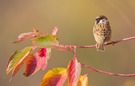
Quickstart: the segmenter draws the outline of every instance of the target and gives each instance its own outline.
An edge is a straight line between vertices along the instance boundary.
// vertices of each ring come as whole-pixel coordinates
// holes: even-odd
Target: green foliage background
[[[95,17],[102,14],[107,16],[110,21],[112,29],[112,40],[120,39],[126,37],[135,36],[135,0],[38,0],[1,0],[0,3],[0,86],[38,86],[43,76],[46,71],[55,67],[66,67],[69,61],[73,57],[72,53],[63,51],[58,51],[54,50],[52,53],[52,57],[46,70],[44,71],[40,71],[34,75],[27,78],[23,77],[22,73],[24,72],[24,67],[10,83],[9,80],[11,76],[9,75],[5,77],[6,64],[10,56],[14,51],[18,49],[22,49],[23,47],[31,45],[31,43],[29,40],[18,44],[11,44],[17,37],[20,33],[32,31],[32,27],[37,28],[43,33],[51,33],[54,26],[58,26],[59,29],[58,36],[60,43],[72,45],[86,45],[95,44],[92,32],[93,24],[94,26]],[[128,42],[121,43],[114,46],[107,46],[105,53],[98,52],[94,49],[77,49],[77,56],[81,62],[102,70],[109,71],[117,73],[135,73],[135,41],[130,41]],[[104,75],[97,73],[91,73],[89,76],[89,86],[135,86],[135,77],[125,78],[119,77],[115,77]],[[89,70],[83,69],[83,73],[85,73]]]

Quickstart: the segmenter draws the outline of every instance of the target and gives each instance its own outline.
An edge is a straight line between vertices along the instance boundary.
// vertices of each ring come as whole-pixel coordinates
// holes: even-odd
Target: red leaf
[[[50,52],[51,52],[49,48],[41,48],[38,53],[33,54],[35,55],[31,54],[30,58],[26,61],[26,69],[24,73],[24,74],[26,77],[30,75],[35,73],[41,69],[44,70],[45,69],[47,65],[47,60],[48,62]]]
[[[38,53],[40,57],[46,57],[46,48],[41,48]]]
[[[69,86],[76,86],[78,82],[79,77],[81,72],[81,65],[75,57],[74,59],[70,61],[67,69],[68,78]]]

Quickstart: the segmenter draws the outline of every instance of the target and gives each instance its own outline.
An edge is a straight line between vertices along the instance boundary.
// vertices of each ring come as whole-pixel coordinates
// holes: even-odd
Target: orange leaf
[[[81,65],[75,57],[74,59],[69,62],[67,70],[68,78],[68,80],[69,86],[76,86],[78,82],[78,79],[80,75],[81,71]]]
[[[23,61],[15,67],[12,72],[12,77],[11,80],[13,78],[22,67],[24,63]]]
[[[66,69],[64,68],[53,68],[53,69],[48,71],[44,76],[40,85],[41,86],[63,86],[63,85],[66,80],[67,76]]]

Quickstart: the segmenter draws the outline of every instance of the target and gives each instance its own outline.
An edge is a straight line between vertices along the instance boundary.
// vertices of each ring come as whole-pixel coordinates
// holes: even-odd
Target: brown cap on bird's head
[[[97,15],[96,19],[101,19],[99,20],[104,19],[108,20],[108,18],[106,16],[102,15],[98,16]]]

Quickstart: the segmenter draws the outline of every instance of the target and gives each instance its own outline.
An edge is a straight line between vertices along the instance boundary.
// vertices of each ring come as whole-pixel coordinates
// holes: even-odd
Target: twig
[[[124,38],[123,39],[115,41],[111,41],[111,42],[104,44],[106,45],[115,44],[126,41],[135,40],[135,36],[130,37]]]
[[[92,67],[85,64],[82,64],[82,67],[84,67],[88,68],[93,71],[104,74],[112,76],[117,76],[124,77],[128,77],[135,76],[135,73],[129,74],[125,74],[115,73],[103,71]]]

